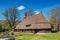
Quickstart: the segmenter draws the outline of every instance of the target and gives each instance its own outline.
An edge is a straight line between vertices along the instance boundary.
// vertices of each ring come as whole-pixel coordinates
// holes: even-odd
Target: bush
[[[1,31],[6,32],[4,31],[9,31],[9,29],[4,29]]]
[[[8,27],[6,30],[5,28],[5,31],[9,31]]]

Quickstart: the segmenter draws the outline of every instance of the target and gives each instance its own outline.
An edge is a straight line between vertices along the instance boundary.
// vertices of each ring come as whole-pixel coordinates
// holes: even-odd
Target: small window
[[[30,24],[31,25],[26,25],[26,27],[30,27],[32,25]]]

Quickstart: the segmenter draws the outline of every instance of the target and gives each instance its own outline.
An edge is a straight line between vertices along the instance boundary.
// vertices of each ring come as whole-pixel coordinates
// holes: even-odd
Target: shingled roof
[[[51,28],[50,24],[48,23],[42,14],[42,13],[38,14],[32,16],[28,16],[21,21],[21,23],[19,23],[16,27],[16,29],[44,29]],[[28,25],[31,25],[29,27],[25,27]]]

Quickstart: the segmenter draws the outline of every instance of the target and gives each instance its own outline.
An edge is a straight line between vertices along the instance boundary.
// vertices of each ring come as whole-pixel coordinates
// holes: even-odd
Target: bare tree
[[[54,27],[58,29],[59,28],[59,23],[58,20],[60,19],[60,7],[56,7],[56,8],[51,9],[51,11],[50,11],[50,21],[51,23],[55,23],[53,24],[54,25]],[[54,17],[53,19],[52,17]],[[55,26],[54,24],[56,24]],[[52,20],[53,20],[53,21]],[[56,25],[57,25],[57,26]]]
[[[34,15],[33,10],[30,8],[27,12],[27,16],[31,16]]]
[[[15,26],[16,26],[16,22],[18,19],[19,15],[17,14],[19,14],[16,8],[17,7],[14,7],[10,8],[3,13],[3,14],[7,21],[7,23],[11,28]]]
[[[52,28],[52,31],[56,31],[57,27],[56,22],[56,18],[53,16],[51,16],[49,20]]]
[[[56,7],[52,9],[51,10],[50,12],[51,16],[53,16],[57,19],[60,19],[60,7]]]

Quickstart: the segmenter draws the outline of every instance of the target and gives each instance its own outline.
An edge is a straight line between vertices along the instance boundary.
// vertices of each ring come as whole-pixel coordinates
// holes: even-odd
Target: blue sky
[[[23,16],[24,12],[28,10],[30,8],[34,9],[32,10],[38,13],[41,9],[43,13],[43,15],[47,18],[48,18],[48,14],[50,10],[50,9],[55,7],[60,6],[60,0],[0,0],[0,20],[4,20],[4,17],[2,13],[7,9],[10,7],[15,6],[16,6],[22,16]]]

